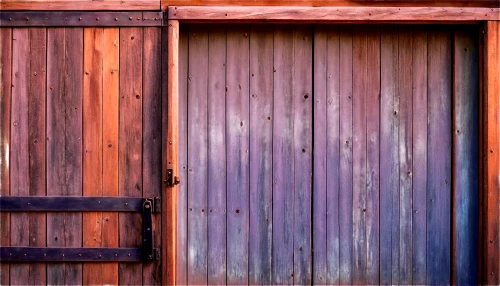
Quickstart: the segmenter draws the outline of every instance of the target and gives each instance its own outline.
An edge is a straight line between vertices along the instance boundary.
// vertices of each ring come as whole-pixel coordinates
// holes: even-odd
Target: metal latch
[[[154,199],[147,199],[147,198],[143,200],[143,229],[142,255],[145,260],[150,261],[154,259],[155,255],[154,250],[153,237],[153,233],[152,216],[154,205]]]
[[[173,170],[171,169],[167,169],[167,186],[171,187],[172,186],[179,184],[180,184],[180,178],[178,176],[174,176],[173,174]]]

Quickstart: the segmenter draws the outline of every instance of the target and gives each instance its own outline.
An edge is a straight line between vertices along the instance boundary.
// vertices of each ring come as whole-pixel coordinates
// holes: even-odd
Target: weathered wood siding
[[[149,197],[161,195],[162,116],[161,111],[161,41],[160,28],[0,28],[0,60],[1,94],[0,98],[1,140],[1,195],[38,196],[126,196]],[[120,214],[111,212],[87,213],[14,213],[10,214],[1,212],[1,245],[52,247],[141,247],[142,221],[140,214]],[[105,284],[134,284],[161,285],[161,268],[158,262],[148,264],[132,263],[23,263],[1,264],[1,285],[49,284],[86,285]],[[160,245],[161,226],[160,215],[155,213],[154,224],[156,247]]]
[[[179,162],[185,178],[179,187],[178,218],[178,284],[185,284],[396,284],[449,284],[453,280],[461,284],[477,283],[478,217],[478,78],[478,27],[347,25],[330,26],[288,25],[186,25],[181,27],[180,43]]]

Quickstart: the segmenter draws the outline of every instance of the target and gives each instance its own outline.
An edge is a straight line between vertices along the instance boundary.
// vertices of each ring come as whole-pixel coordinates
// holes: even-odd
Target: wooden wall
[[[479,77],[477,27],[419,26],[393,26],[192,25],[181,26],[179,88],[179,164],[183,180],[179,186],[177,284],[309,284],[447,284],[451,283],[472,284],[477,282],[478,219]]]
[[[126,196],[143,197],[160,196],[161,190],[162,113],[161,104],[161,47],[160,28],[0,28],[0,59],[1,95],[0,99],[1,139],[0,152],[1,196]],[[141,247],[141,214],[95,213],[5,213],[1,212],[1,246],[79,247]],[[0,285],[50,284],[161,284],[160,263],[134,263],[11,263],[2,263]],[[160,215],[155,215],[154,222],[156,245],[160,244]]]

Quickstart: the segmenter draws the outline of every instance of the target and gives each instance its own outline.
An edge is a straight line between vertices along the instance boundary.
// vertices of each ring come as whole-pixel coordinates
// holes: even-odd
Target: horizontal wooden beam
[[[129,26],[161,26],[162,22],[163,12],[94,12],[82,11],[78,12],[74,11],[26,11],[22,12],[18,11],[0,11],[0,22],[2,27],[22,27],[45,26],[76,26],[81,27],[90,26],[94,27],[99,26],[106,27]]]
[[[446,7],[262,7],[237,7],[227,6],[223,7],[183,6],[172,6],[168,8],[168,18],[186,22],[364,22],[410,22],[453,23],[482,21],[485,20],[500,20],[500,8],[468,8]]]
[[[142,0],[138,1],[134,0],[121,0],[99,1],[94,1],[78,0],[74,1],[60,0],[51,0],[47,1],[31,0],[23,1],[25,0],[2,0],[0,3],[0,10],[25,10],[23,11],[32,10],[84,10],[88,11],[105,10],[133,10],[137,11],[144,10],[160,10],[160,0]]]

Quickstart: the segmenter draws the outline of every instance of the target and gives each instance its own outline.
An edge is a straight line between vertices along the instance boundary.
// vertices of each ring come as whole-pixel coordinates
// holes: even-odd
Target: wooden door
[[[177,284],[406,284],[477,283],[478,204],[478,93],[478,38],[477,27],[392,25],[340,25],[336,26],[308,25],[183,25],[181,29],[179,45],[179,161],[181,182],[178,195]]]

